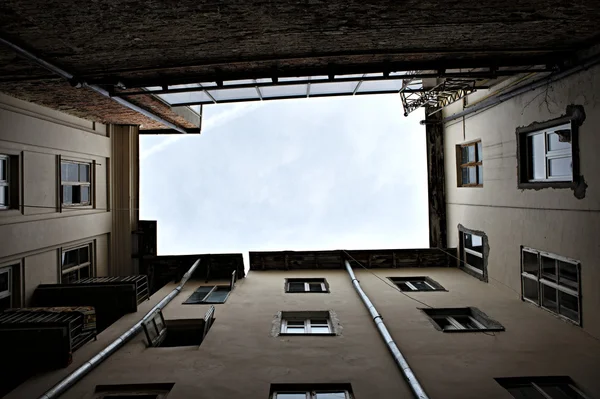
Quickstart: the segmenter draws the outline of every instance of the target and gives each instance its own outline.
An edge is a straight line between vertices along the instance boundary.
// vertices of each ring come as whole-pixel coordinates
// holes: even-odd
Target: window
[[[581,325],[580,280],[580,262],[557,255],[529,248],[522,247],[521,255],[522,293],[522,298],[558,315],[562,316],[577,324]]]
[[[497,322],[491,319],[477,308],[470,307],[464,308],[430,308],[422,309],[429,317],[435,326],[443,332],[467,332],[490,331],[504,331],[504,327]]]
[[[433,280],[428,277],[387,277],[402,291],[445,291],[445,289],[439,284]]]
[[[191,346],[199,346],[206,336],[214,321],[215,306],[211,306],[206,313],[203,319],[182,319],[165,321],[161,310],[157,311],[151,316],[146,319],[143,324],[144,331],[146,335],[148,347],[168,347]]]
[[[300,293],[311,292],[324,293],[329,292],[326,280],[323,278],[316,278],[312,279],[286,279],[286,293]]]
[[[481,141],[474,142],[460,145],[457,145],[458,183],[458,187],[482,187],[483,185],[482,145]]]
[[[352,390],[350,384],[273,384],[271,387],[271,391],[270,398],[273,399],[353,399]]]
[[[18,170],[18,156],[13,156],[4,154],[0,154],[0,210],[14,209],[18,207],[19,197],[19,192],[18,183],[19,179]]]
[[[589,399],[573,382],[569,377],[560,376],[558,377],[527,377],[505,378],[496,378],[496,381],[512,395],[516,399]]]
[[[97,385],[95,392],[94,399],[163,399],[167,398],[169,392],[173,389],[174,383],[150,383],[148,384],[138,384],[116,385]]]
[[[61,161],[61,202],[63,206],[78,206],[91,205],[92,192],[91,191],[91,164],[72,161]]]
[[[92,277],[94,277],[92,261],[92,244],[88,244],[78,247],[62,251],[61,268],[62,273],[61,282],[63,284],[73,283],[81,279]]]
[[[329,312],[324,311],[324,312],[282,312],[281,328],[280,333],[283,334],[334,334],[334,332],[330,320]]]
[[[465,228],[459,225],[460,245],[460,262],[459,267],[468,273],[484,281],[487,281],[487,262],[485,250],[487,242],[487,236],[480,232],[476,232]]]
[[[224,303],[227,299],[230,293],[231,289],[231,285],[227,286],[216,285],[214,286],[202,286],[196,289],[194,292],[183,304],[219,304]]]
[[[0,267],[0,311],[13,307],[13,284],[12,267]]]
[[[525,189],[536,189],[549,187],[558,188],[570,188],[575,189],[579,186],[581,178],[579,174],[579,150],[578,139],[579,127],[585,119],[585,113],[583,107],[579,105],[571,105],[567,107],[565,116],[552,120],[540,123],[534,123],[529,126],[517,128],[518,188]],[[576,197],[581,194],[576,190]]]

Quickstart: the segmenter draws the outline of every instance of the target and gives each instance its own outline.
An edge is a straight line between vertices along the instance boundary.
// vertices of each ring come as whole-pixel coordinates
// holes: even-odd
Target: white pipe
[[[415,398],[420,399],[429,399],[423,388],[420,384],[405,358],[404,357],[387,329],[383,321],[381,316],[377,311],[373,304],[362,289],[354,274],[349,262],[345,259],[345,266],[354,287],[364,304],[367,308],[373,319],[380,334],[384,340],[396,363],[404,377],[408,383]]]
[[[139,321],[132,327],[88,361],[68,375],[40,397],[40,399],[46,399],[57,398],[101,363],[105,360],[141,331],[144,323],[152,317],[157,310],[161,310],[176,296],[177,296],[185,284],[189,279],[199,264],[200,260],[199,258],[184,275],[177,287],[156,305]]]

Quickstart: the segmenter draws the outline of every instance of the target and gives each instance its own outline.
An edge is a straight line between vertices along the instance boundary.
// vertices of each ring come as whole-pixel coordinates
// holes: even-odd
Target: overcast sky
[[[418,123],[424,117],[420,109],[406,118],[398,95],[368,95],[364,96],[319,98],[205,106],[202,135],[140,136],[141,180],[140,219],[158,221],[158,253],[162,255],[239,252],[262,250],[299,250],[405,248],[428,247],[427,185],[426,179],[425,128]]]

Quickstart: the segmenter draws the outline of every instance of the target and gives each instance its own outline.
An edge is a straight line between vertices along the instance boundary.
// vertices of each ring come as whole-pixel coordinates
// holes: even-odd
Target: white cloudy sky
[[[284,250],[407,248],[428,247],[428,237],[425,132],[419,121],[424,118],[421,110],[404,118],[399,95],[372,95],[366,96],[304,99],[208,106],[204,108],[204,125],[202,135],[140,136],[141,177],[140,219],[158,220],[158,254],[187,254]]]

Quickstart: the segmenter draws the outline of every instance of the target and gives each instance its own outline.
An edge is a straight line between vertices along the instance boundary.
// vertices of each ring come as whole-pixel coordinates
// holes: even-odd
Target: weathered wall
[[[19,264],[15,271],[22,295],[19,302],[26,304],[37,284],[58,282],[60,276],[59,261],[61,248],[74,244],[90,242],[95,243],[96,268],[99,275],[107,274],[108,256],[107,238],[111,231],[111,215],[108,209],[109,200],[108,177],[111,149],[106,127],[12,98],[0,94],[0,153],[17,157],[19,202],[18,208],[0,211],[0,266]],[[92,206],[85,209],[61,208],[59,199],[60,181],[59,159],[66,159],[96,162],[92,175]]]
[[[270,383],[351,383],[356,398],[412,398],[409,390],[344,270],[308,271],[251,271],[246,279],[240,280],[225,304],[216,305],[215,323],[200,347],[146,348],[144,333],[140,334],[66,393],[63,398],[92,398],[95,385],[167,382],[176,383],[168,399],[241,397],[256,399],[268,399]],[[367,272],[356,269],[357,277],[377,308],[417,376],[432,399],[461,399],[478,398],[511,399],[510,395],[494,381],[495,377],[541,375],[568,375],[583,389],[594,397],[600,394],[600,383],[595,372],[600,365],[600,343],[581,330],[521,301],[493,285],[486,284],[455,268],[374,269],[381,278],[393,276],[429,276],[445,287],[447,292],[411,293],[412,297],[436,307],[475,306],[503,325],[507,330],[490,335],[478,333],[445,333],[438,331],[418,308],[424,305],[413,301]],[[74,364],[68,369],[36,377],[10,394],[8,398],[35,397],[102,348],[175,287],[171,283],[155,294],[148,303],[143,304],[138,315],[127,315],[98,336],[98,341],[90,343],[74,354]],[[340,336],[271,336],[273,319],[280,310],[333,310],[338,317],[341,329]],[[164,311],[166,320],[202,318],[209,305],[181,305],[200,283],[191,280]],[[301,294],[284,294],[284,280],[293,277],[326,277],[331,293]]]
[[[600,66],[512,99],[485,111],[449,123],[445,125],[446,191],[448,222],[448,247],[458,246],[458,224],[485,232],[488,236],[490,249],[488,262],[489,284],[506,286],[516,297],[520,295],[520,245],[526,246],[577,259],[581,262],[583,329],[596,337],[600,337],[600,268],[598,262],[600,255],[600,174],[600,159],[595,152],[600,146],[600,105],[597,100],[600,89]],[[583,105],[587,118],[579,130],[580,170],[588,186],[584,199],[577,199],[571,189],[517,190],[517,166],[516,127],[552,119],[564,114],[569,104]],[[482,139],[484,180],[483,188],[457,188],[455,145],[475,139]],[[458,102],[444,111],[448,116],[462,109],[462,102]],[[471,105],[489,93],[479,92],[466,99]]]

